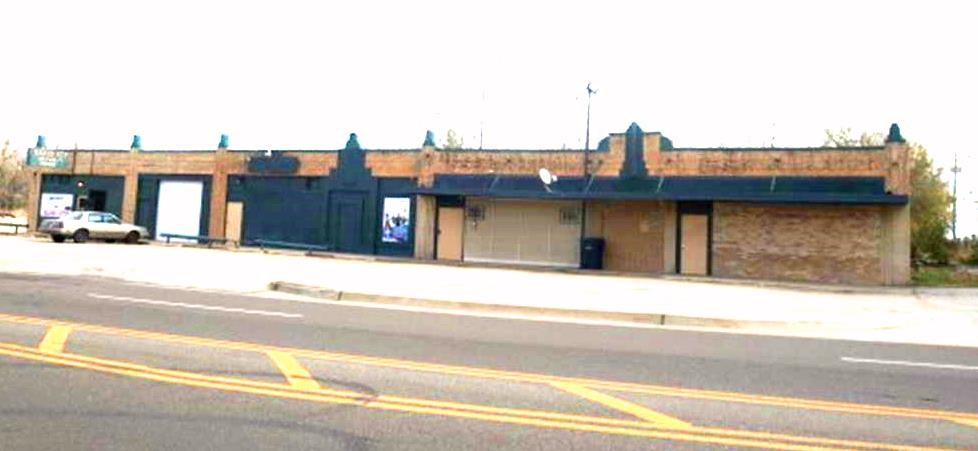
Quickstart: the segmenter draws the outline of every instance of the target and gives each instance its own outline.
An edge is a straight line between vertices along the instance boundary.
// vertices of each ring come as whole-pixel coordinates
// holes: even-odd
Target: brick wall
[[[635,272],[660,273],[664,272],[666,228],[674,227],[675,223],[668,224],[670,204],[659,202],[633,202],[602,203],[589,209],[589,213],[599,217],[590,219],[589,223],[597,223],[598,235],[605,238],[605,268],[609,270]]]
[[[650,175],[803,175],[872,176],[887,177],[887,188],[898,194],[909,194],[909,154],[905,145],[896,144],[870,149],[694,149],[660,150],[661,136],[657,133],[645,134],[644,158]],[[377,177],[418,177],[423,185],[430,183],[435,174],[535,174],[543,166],[559,176],[581,176],[583,156],[580,150],[549,150],[531,151],[509,150],[439,150],[426,147],[419,150],[381,151],[366,151],[366,165]],[[218,151],[214,152],[158,152],[78,151],[73,167],[78,174],[123,175],[135,173],[178,174],[246,174],[249,152]],[[589,158],[589,172],[601,176],[617,176],[625,157],[625,134],[612,134],[608,151],[592,151]],[[326,175],[337,165],[337,151],[316,152],[284,152],[300,159],[299,176]]]
[[[888,283],[883,277],[882,268],[884,255],[881,251],[884,207],[876,206],[776,205],[729,203],[715,203],[714,211],[713,274],[718,276],[759,279],[781,279],[833,283],[878,284]]]

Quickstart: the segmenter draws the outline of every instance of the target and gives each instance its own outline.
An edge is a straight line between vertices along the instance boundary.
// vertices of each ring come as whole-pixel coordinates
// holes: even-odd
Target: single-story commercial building
[[[50,150],[40,141],[28,154],[33,179],[29,213],[32,230],[42,220],[75,209],[104,210],[148,228],[156,238],[168,234],[230,238],[244,245],[305,246],[352,253],[389,255],[429,259],[603,269],[619,271],[864,284],[903,284],[910,274],[910,150],[894,123],[884,146],[843,148],[679,148],[659,132],[644,132],[634,123],[623,133],[610,134],[593,151],[437,149],[430,132],[419,149],[362,149],[354,133],[341,150],[244,151],[229,148],[225,135],[216,150],[141,151],[138,136],[129,150]]]

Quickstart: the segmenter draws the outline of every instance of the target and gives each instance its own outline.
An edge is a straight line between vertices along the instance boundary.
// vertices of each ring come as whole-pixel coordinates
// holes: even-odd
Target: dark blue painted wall
[[[228,202],[243,202],[242,238],[246,243],[258,239],[317,245],[327,245],[325,224],[326,218],[326,177],[248,176],[230,176],[228,183]]]
[[[75,200],[80,195],[89,195],[91,191],[106,191],[106,204],[104,210],[121,217],[124,187],[124,176],[91,176],[69,175],[42,175],[41,193],[69,193],[75,195]],[[85,189],[78,189],[77,184],[80,180],[85,183]],[[40,215],[40,198],[38,204],[38,215]]]
[[[254,176],[229,176],[227,202],[243,202],[242,237],[246,244],[259,240],[264,240],[329,247],[340,252],[405,256],[413,256],[414,238],[415,206],[413,196],[406,194],[416,187],[416,180],[407,178],[373,178],[368,171],[360,171],[352,177],[338,177],[335,173],[331,177]],[[406,197],[410,199],[411,219],[409,238],[406,243],[386,243],[381,240],[383,209],[385,197]]]

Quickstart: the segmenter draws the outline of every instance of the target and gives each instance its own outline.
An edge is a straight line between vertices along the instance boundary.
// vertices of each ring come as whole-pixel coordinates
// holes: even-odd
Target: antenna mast
[[[952,198],[953,202],[952,207],[952,240],[956,241],[957,239],[956,231],[957,215],[957,206],[958,202],[957,195],[957,179],[958,175],[961,171],[961,169],[958,165],[957,156],[957,152],[954,155],[954,163],[952,168],[950,169],[953,175],[952,190]]]

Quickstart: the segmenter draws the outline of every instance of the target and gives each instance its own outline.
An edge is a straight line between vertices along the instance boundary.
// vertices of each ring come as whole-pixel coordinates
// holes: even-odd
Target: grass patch
[[[935,287],[978,287],[978,274],[961,270],[957,270],[953,267],[949,266],[927,266],[920,267],[913,271],[912,278],[912,282],[914,286]]]

